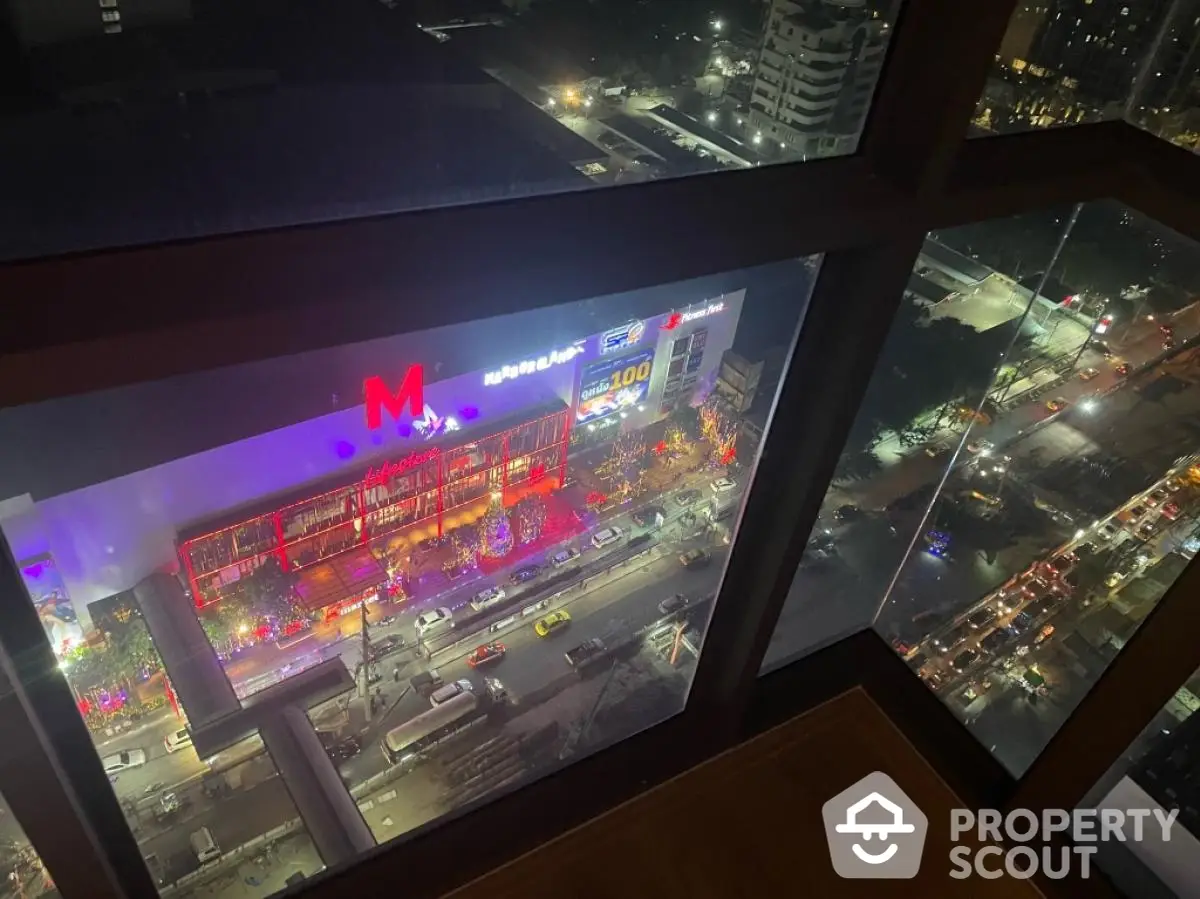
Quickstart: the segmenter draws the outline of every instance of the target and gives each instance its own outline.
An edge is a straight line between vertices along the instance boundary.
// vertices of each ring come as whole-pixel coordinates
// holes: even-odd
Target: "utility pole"
[[[360,607],[361,637],[361,660],[359,692],[363,699],[368,721],[371,717],[370,688],[370,644],[366,602],[364,601]]]

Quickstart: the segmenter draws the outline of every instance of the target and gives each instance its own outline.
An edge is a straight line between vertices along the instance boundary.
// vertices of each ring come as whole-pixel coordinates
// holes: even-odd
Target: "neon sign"
[[[363,479],[366,486],[370,487],[383,485],[392,478],[422,464],[432,461],[440,456],[440,449],[435,447],[423,452],[415,452],[401,459],[381,464],[378,469],[370,467]]]
[[[674,312],[670,314],[666,322],[659,326],[661,330],[673,330],[684,324],[704,318],[724,311],[725,305],[723,301],[708,304],[704,308],[683,312]]]
[[[393,394],[382,377],[373,376],[364,380],[363,385],[367,428],[375,431],[382,428],[384,410],[395,419],[399,419],[407,404],[410,416],[415,417],[422,415],[424,407],[423,382],[423,367],[419,365],[411,365],[407,370],[398,390]]]
[[[635,320],[626,324],[603,333],[598,344],[601,355],[619,350],[638,343],[644,335],[646,330],[645,323],[641,321]]]
[[[413,428],[426,440],[460,429],[458,422],[452,417],[439,417],[427,403],[423,410],[423,418],[413,421]]]
[[[484,374],[484,386],[495,386],[524,375],[547,370],[554,366],[570,362],[585,351],[579,343],[562,349],[555,350],[549,354],[534,358],[524,360],[518,363],[504,366],[500,369]]]

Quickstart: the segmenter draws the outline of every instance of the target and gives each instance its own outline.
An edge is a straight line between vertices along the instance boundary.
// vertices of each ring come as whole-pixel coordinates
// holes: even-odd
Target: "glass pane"
[[[1193,301],[1200,254],[1185,240],[1115,204],[1101,203],[967,226],[930,235],[917,262],[765,660],[767,671],[827,641],[872,623],[1013,773],[1022,773],[1194,554],[1200,467],[1192,467],[1198,404],[1193,342],[1200,332],[1200,307]]]
[[[1200,706],[1200,674],[1193,674],[1081,804],[1081,808],[1141,813],[1135,810],[1148,810],[1141,838],[1125,842],[1105,841],[1097,844],[1096,864],[1125,895],[1162,899],[1195,895],[1200,882],[1195,860],[1200,859],[1200,798],[1195,774],[1200,764],[1200,717],[1194,714]]]
[[[338,809],[338,821],[307,822],[319,858],[329,866],[346,861],[346,844],[364,849],[483,795],[506,789],[682,710],[761,436],[817,261],[801,260],[526,313],[0,411],[0,522],[140,839],[170,882],[198,863],[188,841],[202,821],[225,852],[312,809]],[[225,787],[220,773],[231,765],[256,771]],[[165,835],[159,821],[188,820]]]
[[[880,73],[899,0],[785,0],[716,4],[670,0],[607,0],[603,3],[510,1],[499,3],[324,1],[281,7],[262,17],[235,3],[216,10],[185,2],[129,5],[112,0],[51,9],[35,0],[13,0],[13,26],[24,52],[9,55],[25,69],[7,82],[26,95],[9,106],[0,189],[13,220],[28,224],[4,232],[0,260],[526,195],[608,186],[853,153]]]
[[[1198,140],[1196,77],[1200,70],[1195,38],[1197,9],[1189,0],[1055,0],[1042,4],[1019,4],[1009,25],[976,112],[972,135],[1000,134],[1122,118],[1161,137],[1191,148]]]
[[[53,881],[4,799],[0,795],[0,896],[33,899],[58,895]]]

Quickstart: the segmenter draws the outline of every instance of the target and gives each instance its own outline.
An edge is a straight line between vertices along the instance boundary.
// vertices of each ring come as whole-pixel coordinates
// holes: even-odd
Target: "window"
[[[1128,895],[1156,895],[1164,893],[1182,896],[1195,889],[1194,860],[1200,847],[1200,805],[1197,801],[1196,760],[1200,751],[1200,718],[1194,714],[1200,706],[1200,680],[1195,675],[1183,685],[1086,798],[1081,808],[1100,810],[1099,815],[1147,811],[1140,840],[1132,832],[1126,842],[1106,841],[1097,844],[1096,863],[1115,885]]]
[[[0,874],[3,878],[3,887],[9,895],[20,896],[30,899],[45,896],[56,895],[54,882],[2,797],[0,797]]]
[[[882,65],[899,0],[881,2],[882,17],[862,6],[827,0],[774,0],[773,11],[796,23],[795,47],[808,35],[820,36],[819,66],[787,64],[786,83],[805,112],[801,125],[779,101],[759,111],[747,109],[756,82],[775,78],[759,59],[765,24],[757,4],[732,7],[716,20],[704,4],[623,0],[612,6],[514,2],[466,21],[446,12],[418,13],[404,4],[359,2],[263,20],[204,17],[164,9],[146,28],[170,28],[174,55],[125,46],[120,65],[108,53],[76,54],[88,63],[58,77],[60,45],[79,36],[68,26],[26,35],[31,83],[39,86],[24,105],[47,113],[23,125],[72,150],[55,159],[15,149],[3,192],[15,218],[58,224],[4,236],[0,259],[203,235],[360,215],[738,170],[854,152]],[[68,110],[39,102],[102,85],[111,95],[132,65],[146,82],[205,84],[176,103],[162,103],[156,93],[125,90],[82,122]],[[171,216],[155,204],[181,180],[223,184],[223,191],[196,191],[187,216]],[[212,68],[243,73],[214,90],[204,81]],[[192,159],[185,163],[164,135],[187,134]],[[269,121],[280,145],[262,154],[260,123]],[[104,25],[122,21],[115,0],[99,0]],[[812,84],[834,85],[810,111]],[[106,177],[93,180],[88,162],[103,157]],[[297,159],[294,171],[267,160],[273,156]],[[208,59],[206,70],[188,70],[191,59]],[[298,148],[304,134],[323,136]],[[275,72],[264,86],[260,71]]]
[[[1059,0],[1045,7],[1018,5],[997,55],[997,62],[977,107],[972,135],[990,135],[1122,118],[1162,138],[1192,148],[1197,139],[1195,84],[1198,64],[1193,46],[1194,17],[1189,4],[1159,0],[1132,6]],[[1062,8],[1082,15],[1060,19]]]
[[[1101,203],[993,221],[928,235],[763,664],[765,670],[871,623],[1012,772],[1023,773],[1195,553],[1197,522],[1193,494],[1200,477],[1190,422],[1198,396],[1189,341],[1200,329],[1190,289],[1200,256],[1193,244],[1115,204]]]
[[[187,885],[223,878],[263,850],[230,851],[262,840],[304,874],[345,858],[347,844],[360,851],[658,722],[683,709],[769,409],[816,265],[801,260],[606,298],[113,390],[0,412],[4,434],[48,434],[67,421],[75,424],[48,455],[40,440],[6,440],[0,465],[4,497],[24,497],[0,523],[136,836],[161,883]],[[328,829],[305,828],[302,813],[340,807],[344,839],[324,845]],[[322,747],[341,778],[319,769],[304,745]]]

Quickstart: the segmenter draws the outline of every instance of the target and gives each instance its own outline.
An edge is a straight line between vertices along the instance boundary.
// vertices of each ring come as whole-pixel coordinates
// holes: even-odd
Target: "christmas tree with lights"
[[[724,402],[711,396],[699,409],[699,420],[702,435],[712,448],[711,463],[716,466],[726,466],[736,460],[736,440],[738,432],[738,422]]]
[[[547,515],[546,505],[542,497],[538,494],[531,494],[520,501],[516,507],[516,527],[519,543],[524,545],[534,542],[542,535]]]
[[[514,544],[514,535],[508,512],[503,508],[502,494],[496,492],[492,494],[491,504],[481,523],[480,550],[481,554],[490,558],[497,558],[505,556],[512,551]]]

